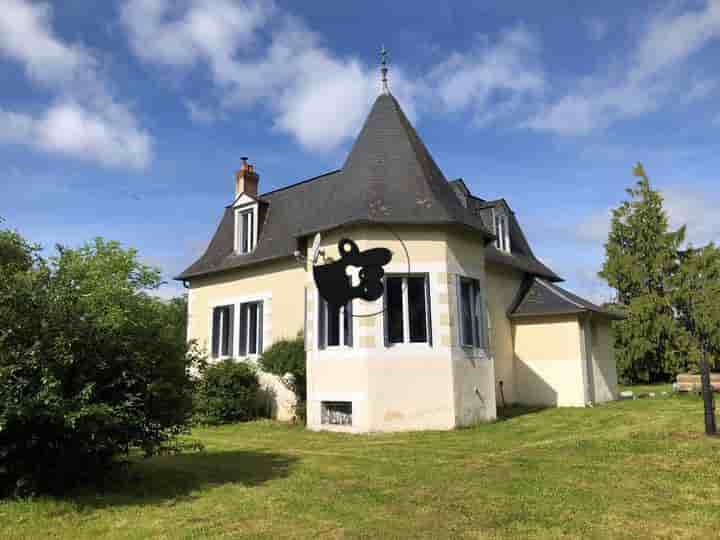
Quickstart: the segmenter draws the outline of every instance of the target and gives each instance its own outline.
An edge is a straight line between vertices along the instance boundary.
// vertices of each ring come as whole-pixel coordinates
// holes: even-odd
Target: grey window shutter
[[[234,332],[234,304],[227,307],[228,318],[227,316],[227,349],[226,354],[229,356],[234,356],[233,342]]]
[[[347,329],[344,337],[345,345],[349,347],[353,347],[353,312],[352,299],[345,305],[344,315],[345,321],[343,321]]]
[[[239,325],[239,356],[246,356],[247,352],[247,338],[248,316],[248,304],[240,304]]]
[[[482,303],[482,296],[480,288],[479,281],[473,279],[473,286],[472,288],[474,293],[473,297],[474,307],[474,327],[475,335],[473,344],[477,347],[483,346],[483,342],[482,317],[483,308]]]
[[[303,331],[304,347],[307,352],[308,349],[308,315],[307,311],[308,305],[308,289],[306,286],[304,289],[304,322]]]
[[[426,308],[426,313],[427,335],[428,345],[433,346],[432,331],[431,301],[430,290],[430,274],[426,274],[425,277]]]
[[[217,358],[219,355],[220,337],[219,333],[220,315],[220,308],[214,308],[212,312],[212,337],[211,354],[213,358]]]
[[[259,301],[257,305],[257,334],[257,353],[260,354],[263,352],[263,301]]]
[[[326,315],[326,302],[318,293],[318,349],[325,349],[326,335],[325,323]]]
[[[383,296],[383,333],[384,345],[386,349],[390,346],[389,333],[389,323],[388,300],[388,294],[387,290],[388,284],[388,280],[385,276],[384,283],[385,288]]]
[[[456,325],[458,330],[457,333],[460,347],[465,344],[464,328],[463,319],[463,305],[461,286],[461,277],[458,275],[455,276],[456,294],[456,312],[457,310]]]

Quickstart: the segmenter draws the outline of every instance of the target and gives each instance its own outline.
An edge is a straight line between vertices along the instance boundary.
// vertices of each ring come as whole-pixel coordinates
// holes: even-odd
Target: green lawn
[[[371,537],[398,538],[717,538],[720,530],[720,440],[703,437],[701,401],[693,396],[624,401],[589,409],[516,410],[503,421],[457,431],[358,436],[307,432],[298,427],[261,422],[195,431],[194,436],[206,444],[205,452],[155,458],[135,465],[130,482],[112,485],[104,494],[77,494],[64,500],[46,498],[0,503],[0,538],[8,538],[346,538]]]

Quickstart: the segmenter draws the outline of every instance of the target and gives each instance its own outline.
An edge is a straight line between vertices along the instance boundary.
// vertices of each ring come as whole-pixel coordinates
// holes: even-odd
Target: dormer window
[[[496,238],[495,243],[495,247],[503,252],[510,253],[511,251],[509,228],[509,221],[507,213],[503,209],[495,208],[493,212],[494,225]]]
[[[238,208],[235,211],[235,251],[240,254],[244,254],[252,252],[257,242],[257,205],[253,205],[248,207]]]

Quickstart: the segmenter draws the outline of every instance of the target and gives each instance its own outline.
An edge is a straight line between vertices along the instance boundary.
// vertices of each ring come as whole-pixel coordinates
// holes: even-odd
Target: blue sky
[[[566,278],[568,287],[597,301],[611,294],[595,275],[601,264],[610,208],[623,199],[634,162],[642,161],[655,185],[663,190],[672,225],[687,223],[690,241],[701,243],[719,238],[720,102],[720,0],[637,2],[452,2],[303,2],[227,0],[127,0],[115,2],[0,0],[0,216],[29,238],[50,247],[57,243],[76,245],[99,234],[137,248],[146,262],[160,266],[168,278],[181,270],[202,252],[233,192],[233,174],[246,154],[259,172],[263,192],[339,167],[379,89],[378,51],[382,43],[390,50],[390,85],[448,178],[463,177],[476,195],[488,198],[505,197],[517,214],[537,255]],[[160,292],[167,297],[181,289],[172,282]]]

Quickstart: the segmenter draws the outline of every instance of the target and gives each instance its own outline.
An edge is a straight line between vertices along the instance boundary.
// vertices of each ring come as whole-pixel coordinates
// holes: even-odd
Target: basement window
[[[321,423],[327,425],[341,425],[352,426],[352,402],[348,401],[323,401],[321,404]]]

